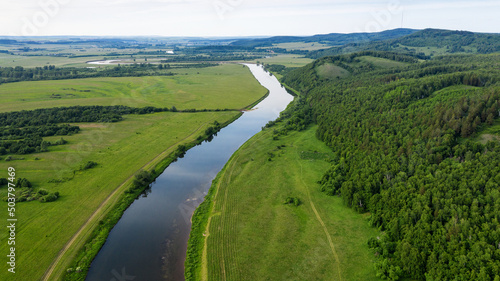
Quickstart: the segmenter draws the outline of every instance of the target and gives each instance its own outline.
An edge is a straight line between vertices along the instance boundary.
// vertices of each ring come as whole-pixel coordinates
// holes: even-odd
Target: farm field
[[[87,57],[82,57],[72,58],[62,57],[40,56],[25,56],[4,54],[0,54],[0,65],[3,67],[13,67],[17,66],[28,67],[42,67],[46,65],[54,65],[59,67],[66,66],[72,66],[76,65],[83,66],[89,66],[85,64],[88,61],[101,59],[103,56]]]
[[[0,85],[0,112],[78,105],[124,105],[135,107],[153,106],[158,107],[170,107],[174,106],[178,109],[239,109],[247,106],[265,95],[265,91],[251,74],[247,67],[234,64],[225,64],[220,66],[198,69],[178,69],[172,71],[179,74],[174,76],[149,77],[97,78],[9,83]]]
[[[190,242],[190,248],[197,241],[199,246],[196,252],[201,258],[196,260],[187,268],[188,280],[376,280],[373,263],[375,256],[367,245],[368,238],[378,236],[377,230],[369,226],[366,215],[361,215],[346,207],[338,197],[330,197],[321,192],[317,182],[329,165],[330,150],[315,137],[315,126],[304,132],[293,132],[277,140],[272,140],[272,128],[256,135],[236,152],[213,184],[210,199],[201,205],[199,213],[208,210],[207,219],[196,225],[202,229],[193,229]],[[300,205],[284,204],[288,197],[300,199]]]
[[[300,55],[284,54],[281,54],[274,56],[256,60],[253,62],[257,62],[268,64],[278,64],[283,65],[287,67],[301,67],[306,65],[309,63],[313,62],[313,60],[308,58],[306,58]]]
[[[288,50],[304,50],[311,51],[325,49],[329,48],[332,46],[316,42],[291,42],[287,43],[273,44],[273,47],[282,48]]]
[[[80,123],[81,133],[63,137],[69,143],[49,148],[49,152],[24,155],[11,155],[15,160],[10,161],[0,160],[0,171],[7,171],[8,167],[15,167],[17,178],[27,178],[37,190],[42,188],[50,192],[60,192],[60,197],[56,202],[44,203],[36,201],[18,203],[16,215],[19,221],[16,240],[17,266],[16,280],[39,280],[72,236],[80,230],[80,234],[61,259],[50,280],[58,280],[88,238],[92,230],[124,192],[131,186],[133,175],[142,169],[148,170],[165,165],[165,159],[175,151],[179,145],[193,142],[200,136],[216,121],[222,124],[229,122],[241,113],[233,111],[178,113],[169,112],[141,115],[125,115],[123,121],[115,123]],[[216,67],[183,71],[183,76],[128,78],[87,79],[52,81],[11,83],[1,85],[0,99],[11,107],[3,107],[1,111],[5,111],[60,106],[87,105],[113,105],[120,104],[137,107],[142,106],[172,106],[171,101],[178,108],[207,108],[244,108],[266,94],[266,89],[260,86],[248,69],[238,65],[223,65]],[[56,93],[67,87],[74,87],[81,96],[76,99],[61,99],[61,103],[39,99],[40,93]],[[0,234],[0,251],[7,252],[7,230]],[[97,162],[98,166],[81,172],[80,167],[89,161]],[[78,89],[87,89],[92,84],[102,97],[97,97],[91,92],[78,92]],[[162,90],[171,91],[169,97],[154,103]],[[25,104],[10,93],[17,90],[19,95],[31,100]],[[9,272],[3,264],[0,280],[7,280]],[[124,95],[122,90],[128,86],[122,83],[131,83],[135,88]],[[44,140],[54,141],[61,137],[48,137]],[[6,197],[6,190],[1,189],[0,197]],[[0,205],[7,210],[7,202],[1,201]],[[5,211],[0,218],[6,221],[7,215]],[[214,76],[224,75],[215,81]]]

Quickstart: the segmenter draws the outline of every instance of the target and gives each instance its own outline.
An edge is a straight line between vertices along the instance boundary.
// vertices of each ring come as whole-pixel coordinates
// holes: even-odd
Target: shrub
[[[285,204],[293,204],[295,206],[299,206],[301,204],[301,200],[299,198],[295,197],[287,197],[284,203]]]
[[[43,196],[46,195],[47,195],[50,193],[44,189],[39,189],[37,193]]]
[[[90,169],[98,165],[98,163],[93,161],[89,161],[87,162],[81,166],[80,170],[85,170]]]

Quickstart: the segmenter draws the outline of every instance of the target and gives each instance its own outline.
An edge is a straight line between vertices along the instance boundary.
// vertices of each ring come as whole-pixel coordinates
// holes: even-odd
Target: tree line
[[[381,71],[368,69],[341,80],[329,80],[318,77],[312,64],[301,69],[289,71],[283,81],[303,93],[303,106],[310,109],[312,118],[318,125],[317,136],[331,148],[335,156],[331,167],[319,182],[321,190],[329,195],[342,197],[346,205],[360,212],[370,212],[370,223],[384,232],[380,237],[373,237],[368,243],[377,258],[377,274],[384,279],[397,280],[404,278],[415,280],[500,280],[500,145],[498,141],[480,143],[475,139],[480,131],[499,124],[496,120],[500,117],[500,75],[497,66],[500,61],[500,54],[443,57],[408,67]],[[346,57],[326,58],[333,62],[344,61]]]
[[[0,67],[0,84],[5,83],[25,81],[55,80],[84,78],[107,77],[158,76],[172,76],[175,74],[168,71],[161,65],[143,63],[124,66],[105,67],[101,69],[93,68],[58,67],[53,65],[41,67],[29,68],[25,68],[20,66],[12,67]]]

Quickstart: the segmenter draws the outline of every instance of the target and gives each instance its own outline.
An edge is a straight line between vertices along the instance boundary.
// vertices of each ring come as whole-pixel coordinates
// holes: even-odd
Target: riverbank
[[[257,105],[257,109],[244,113],[242,117],[220,131],[209,143],[205,143],[190,150],[184,156],[167,168],[147,192],[130,206],[109,235],[103,247],[95,259],[87,276],[87,280],[104,280],[112,277],[110,272],[115,268],[127,267],[127,274],[147,280],[160,280],[166,278],[177,280],[184,279],[184,262],[191,225],[190,220],[193,212],[200,203],[208,190],[213,179],[231,156],[245,141],[258,132],[269,120],[274,120],[293,98],[280,85],[275,78],[265,73],[263,69],[254,65],[248,65],[256,79],[270,91],[269,96]],[[142,237],[147,234],[147,239],[137,239],[138,235]],[[147,261],[162,261],[160,263]]]
[[[294,131],[273,141],[273,128],[264,130],[245,143],[231,158],[217,177],[204,201],[194,214],[186,264],[186,280],[295,280],[377,280],[372,262],[375,257],[366,244],[369,238],[377,235],[377,231],[368,225],[366,215],[358,214],[343,205],[342,200],[324,195],[316,182],[329,167],[330,149],[314,137],[316,126],[300,132]],[[298,204],[284,204],[295,199]]]
[[[124,192],[129,190],[135,177],[131,176],[121,185],[116,190],[101,206],[97,211],[108,204],[109,209],[104,211],[99,220],[98,224],[91,224],[83,226],[81,231],[74,236],[78,236],[86,228],[94,228],[88,237],[85,238],[84,243],[80,246],[71,263],[67,265],[61,264],[55,267],[56,272],[58,268],[60,272],[66,270],[62,275],[64,280],[84,280],[91,263],[105,242],[109,233],[122,216],[125,211],[149,186],[144,186],[140,189],[135,189],[131,192]],[[212,137],[216,133],[208,135],[203,133],[198,135],[197,139],[187,142],[180,142],[168,148],[162,153],[145,165],[140,169],[151,173],[154,182],[159,175],[173,162],[177,160],[180,156],[193,147]],[[219,130],[237,120],[243,113],[239,113],[219,126]],[[46,280],[58,279],[61,273],[52,275],[50,269],[43,279]],[[196,131],[189,135],[186,139],[194,135],[203,131],[201,126]],[[113,202],[108,202],[112,198],[118,196]],[[70,248],[70,244],[65,248]],[[174,146],[178,149],[173,150]],[[64,254],[62,252],[61,259]],[[80,241],[84,240],[81,237]]]

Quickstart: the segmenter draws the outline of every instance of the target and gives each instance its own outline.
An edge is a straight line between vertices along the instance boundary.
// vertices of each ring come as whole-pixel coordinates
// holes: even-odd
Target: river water
[[[184,263],[191,224],[190,219],[195,208],[200,204],[211,185],[212,181],[231,156],[241,145],[258,132],[268,121],[275,120],[293,99],[280,84],[277,79],[264,71],[262,67],[252,64],[246,64],[258,81],[269,90],[269,96],[249,111],[244,113],[241,117],[223,129],[209,142],[205,142],[187,151],[184,157],[173,163],[156,179],[155,183],[126,210],[122,217],[110,233],[106,242],[94,260],[87,276],[86,281],[107,281],[132,280],[136,281],[175,280],[184,280]]]

